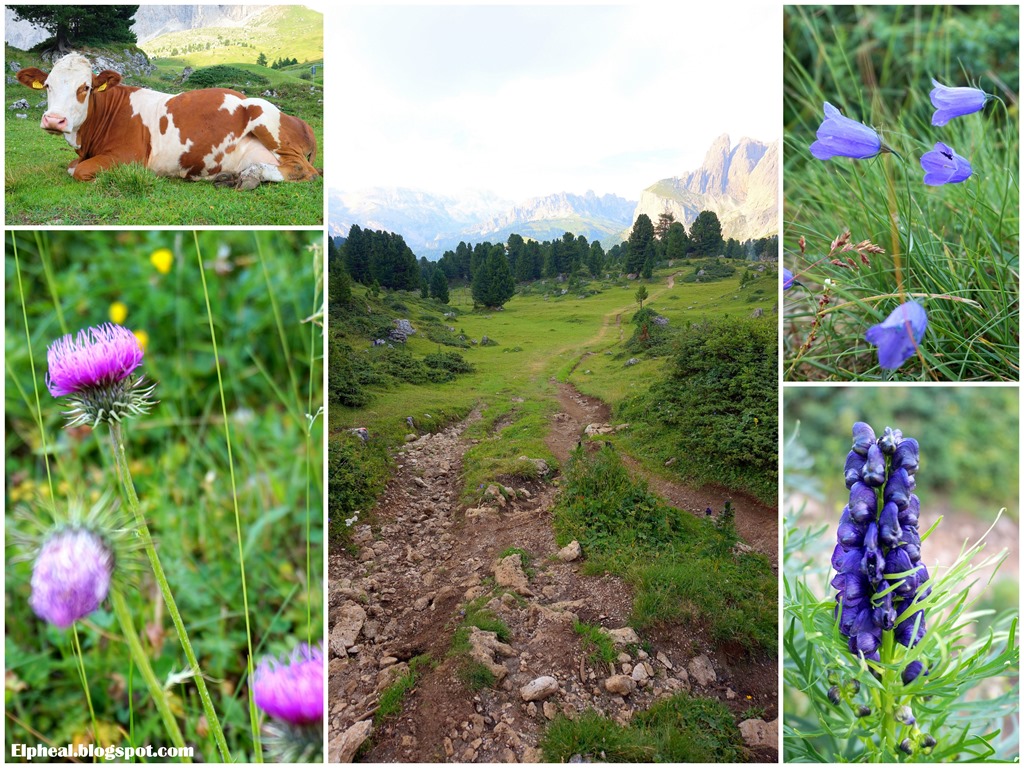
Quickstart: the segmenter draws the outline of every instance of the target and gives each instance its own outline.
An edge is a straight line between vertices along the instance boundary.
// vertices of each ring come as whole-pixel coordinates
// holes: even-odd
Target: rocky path
[[[738,712],[759,706],[768,721],[776,718],[776,673],[774,663],[756,663],[724,657],[702,639],[675,626],[639,637],[628,625],[632,599],[629,587],[616,577],[583,575],[576,551],[559,551],[554,541],[549,510],[557,488],[550,482],[494,484],[469,508],[460,505],[462,455],[472,443],[463,433],[480,415],[476,411],[463,422],[440,433],[412,440],[396,455],[396,470],[375,512],[373,526],[360,525],[355,532],[358,553],[331,552],[329,567],[330,654],[329,671],[329,760],[377,762],[539,762],[538,740],[550,719],[595,709],[623,723],[657,699],[684,690],[724,700]],[[470,630],[471,656],[494,673],[497,683],[474,692],[460,676],[466,658],[450,654],[453,640],[469,606],[484,607],[509,628],[505,642],[479,629]],[[570,390],[561,415],[554,419],[550,445],[560,460],[576,445],[582,421],[568,411],[592,407],[585,400],[572,406]],[[409,661],[427,654],[433,665],[421,667],[398,715],[376,719],[383,692],[410,672]],[[597,661],[573,628],[577,621],[601,627],[615,640],[620,652],[614,665]],[[746,726],[754,759],[775,761],[775,733],[757,722]]]

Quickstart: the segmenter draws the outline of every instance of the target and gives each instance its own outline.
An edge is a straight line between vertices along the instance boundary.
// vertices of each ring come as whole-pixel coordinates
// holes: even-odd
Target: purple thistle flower
[[[143,351],[137,339],[132,332],[122,326],[107,323],[96,327],[87,328],[78,332],[77,336],[66,335],[52,344],[47,351],[48,369],[46,384],[52,396],[60,397],[74,394],[90,388],[109,385],[124,380],[143,362]]]
[[[952,87],[944,86],[932,78],[933,89],[930,93],[931,102],[936,109],[932,118],[932,126],[944,126],[950,119],[974,113],[980,111],[989,97],[985,92],[975,88],[965,87]]]
[[[963,182],[972,175],[972,168],[968,160],[955,152],[952,148],[941,142],[936,142],[932,151],[925,153],[920,159],[921,166],[925,172],[923,181],[924,185],[937,186]]]
[[[256,705],[269,715],[294,725],[304,725],[322,722],[324,685],[323,672],[323,654],[321,648],[312,648],[302,643],[292,653],[290,659],[280,660],[272,657],[261,660],[255,672],[253,682],[253,695]]]
[[[143,361],[143,351],[138,340],[132,332],[122,326],[107,323],[99,326],[83,329],[74,337],[68,334],[52,344],[47,351],[48,362],[47,386],[53,397],[67,397],[72,408],[64,414],[69,417],[68,426],[90,425],[95,428],[100,422],[118,422],[127,417],[145,414],[154,403],[150,398],[155,386],[133,373]]]
[[[926,312],[917,302],[909,301],[899,306],[881,323],[870,327],[865,335],[865,339],[878,348],[879,365],[883,368],[893,370],[898,369],[906,360],[915,355],[918,346],[923,338],[928,324]]]
[[[34,563],[31,581],[32,592],[29,602],[33,610],[39,617],[63,630],[96,610],[108,594],[114,567],[113,552],[100,536],[87,528],[66,528],[56,532],[45,541]]]
[[[842,115],[838,109],[826,102],[824,106],[825,118],[817,130],[817,140],[810,147],[811,155],[820,160],[827,160],[837,156],[859,159],[866,159],[878,155],[882,150],[882,141],[875,130]]]

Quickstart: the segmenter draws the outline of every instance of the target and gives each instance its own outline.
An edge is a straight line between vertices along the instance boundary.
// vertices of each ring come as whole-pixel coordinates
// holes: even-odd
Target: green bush
[[[391,460],[385,442],[375,438],[366,441],[348,432],[332,436],[329,442],[328,459],[329,533],[332,540],[346,544],[355,521],[350,526],[347,522],[358,512],[363,519],[386,484]]]
[[[215,65],[197,69],[188,77],[187,84],[193,88],[226,87],[230,85],[238,85],[246,83],[251,83],[257,85],[268,85],[270,81],[264,76],[241,68],[228,65]]]

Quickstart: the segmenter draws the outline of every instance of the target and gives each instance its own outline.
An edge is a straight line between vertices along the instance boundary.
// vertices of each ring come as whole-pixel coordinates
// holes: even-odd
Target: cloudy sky
[[[614,193],[635,199],[651,182],[698,168],[711,141],[722,133],[771,141],[778,138],[781,115],[781,6],[718,1],[697,12],[685,4],[637,4],[625,6],[388,6],[335,8],[326,17],[326,44],[333,92],[327,115],[327,169],[330,188],[349,191],[374,186],[400,186],[447,194],[486,189],[513,200],[560,191]]]

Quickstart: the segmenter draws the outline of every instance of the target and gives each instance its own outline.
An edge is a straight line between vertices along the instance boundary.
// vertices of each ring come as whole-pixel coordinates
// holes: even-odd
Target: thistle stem
[[[222,728],[186,630],[140,507],[126,456],[121,423],[109,422],[111,441],[117,474],[134,517],[156,580],[176,630],[199,693],[209,726],[223,762],[231,762],[231,757]]]
[[[110,591],[111,601],[132,657],[150,691],[151,696],[163,721],[172,743],[177,747],[184,748],[186,745],[176,719],[171,711],[166,692],[160,684],[154,673],[134,627],[132,614],[123,594],[115,588]],[[183,755],[184,760],[191,762],[191,758]]]

